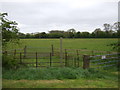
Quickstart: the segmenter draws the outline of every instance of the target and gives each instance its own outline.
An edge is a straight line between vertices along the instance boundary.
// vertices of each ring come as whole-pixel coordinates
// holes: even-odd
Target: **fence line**
[[[105,54],[104,56],[117,55],[119,55],[120,53],[115,53],[111,54]],[[94,56],[90,56],[91,58],[94,57],[92,58],[96,57],[99,57],[104,55],[96,55]]]
[[[100,65],[100,66],[97,67],[94,67],[94,68],[109,67],[109,66],[113,66],[115,64],[116,66],[120,65],[120,61],[119,58],[120,58],[120,56],[118,56],[119,55],[119,53],[114,53],[114,54],[106,54],[106,56],[108,55],[109,57],[107,58],[108,57],[102,58],[102,59],[93,60],[94,58],[99,57],[104,55],[96,55],[96,56],[91,56],[92,58],[90,58],[91,66]],[[106,64],[109,64],[109,65],[106,65]],[[113,64],[113,63],[115,63]],[[101,65],[103,65],[101,66]]]
[[[55,47],[52,44],[49,51],[50,52],[37,52],[39,51],[33,52],[28,52],[30,51],[28,46],[25,46],[23,50],[22,48],[20,51],[16,49],[12,50],[12,52],[10,51],[4,51],[3,53],[7,54],[8,56],[9,54],[13,55],[14,59],[18,59],[20,60],[20,64],[33,64],[33,66],[37,68],[38,67],[55,67],[55,65],[60,66],[62,66],[61,63],[64,64],[65,67],[72,67],[70,66],[79,67],[83,67],[84,69],[91,68],[90,64],[91,65],[94,65],[91,63],[98,63],[95,65],[108,64],[106,63],[117,62],[115,61],[117,60],[112,61],[104,62],[100,63],[95,61],[100,61],[112,59],[118,59],[119,57],[114,56],[114,58],[112,55],[119,55],[119,53],[117,53],[107,52],[110,54],[100,55],[94,55],[95,51],[96,53],[97,51],[90,50],[76,49],[63,49],[62,56],[63,61],[59,61],[60,57],[60,53],[59,51],[60,49],[57,51]],[[81,51],[89,51],[92,53],[92,57],[91,55],[85,55],[80,52]],[[112,56],[112,57],[107,57],[103,59],[95,59],[95,60],[93,59],[98,57],[101,58],[103,56]],[[70,52],[70,50],[73,51],[75,52]],[[48,66],[43,66],[43,65],[47,65]],[[35,60],[32,61],[32,59],[33,59]],[[118,60],[116,61],[120,61],[120,60]],[[82,65],[79,64],[83,63],[82,64]],[[103,51],[106,52],[108,51]],[[29,61],[30,59],[30,62],[27,61]],[[101,50],[100,52],[102,52]],[[41,60],[43,61],[40,61]],[[58,64],[60,65],[57,65]]]
[[[109,63],[116,62],[120,61],[120,60],[113,60],[115,61],[111,61],[100,63],[93,64],[91,65],[96,65],[105,64]]]
[[[117,64],[113,64],[111,65],[107,65],[99,67],[94,67],[97,68],[101,68],[106,67],[115,66]]]
[[[94,60],[91,60],[91,62],[94,62],[103,60],[110,59],[119,59],[120,57],[110,57],[112,58],[107,58]]]

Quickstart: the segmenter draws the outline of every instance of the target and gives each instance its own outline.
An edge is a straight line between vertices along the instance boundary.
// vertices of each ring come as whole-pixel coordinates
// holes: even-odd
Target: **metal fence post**
[[[83,55],[83,69],[86,69],[90,67],[90,56],[88,55]]]

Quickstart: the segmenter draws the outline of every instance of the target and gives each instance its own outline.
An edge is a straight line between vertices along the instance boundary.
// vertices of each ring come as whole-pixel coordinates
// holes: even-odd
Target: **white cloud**
[[[12,1],[6,0],[2,0],[0,4],[2,5],[2,12],[6,12],[10,15],[7,17],[11,20],[13,20],[17,21],[20,25],[19,25],[21,33],[22,32],[26,32],[24,33],[31,32],[44,32],[42,31],[48,32],[46,31],[57,29],[62,30],[66,30],[70,28],[75,28],[76,30],[85,31],[92,31],[96,28],[102,28],[102,25],[105,23],[113,23],[117,21],[118,12],[117,9],[117,1],[119,0],[105,0],[103,1],[99,0],[38,0],[40,1],[34,0],[10,0]],[[93,1],[95,2],[93,3],[92,1]]]
[[[118,2],[120,0],[1,0],[0,2],[75,2],[73,1],[78,2],[94,2],[92,1],[97,2]]]

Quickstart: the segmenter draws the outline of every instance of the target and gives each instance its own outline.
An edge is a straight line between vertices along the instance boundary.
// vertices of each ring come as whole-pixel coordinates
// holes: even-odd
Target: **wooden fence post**
[[[54,56],[54,48],[52,43],[51,48],[52,56]]]
[[[14,51],[14,60],[16,56],[16,48]]]
[[[79,54],[78,50],[76,50],[77,54],[77,58],[78,68],[79,66]]]
[[[90,56],[88,55],[83,55],[83,69],[86,69],[90,67]]]
[[[77,57],[79,54],[78,49],[77,51],[76,49]]]
[[[92,54],[94,57],[94,51],[92,49]]]
[[[76,58],[72,59],[74,60],[74,67],[76,67]]]
[[[3,53],[6,55],[8,55],[8,52],[6,51]]]
[[[20,64],[22,64],[22,53],[20,51]]]
[[[79,63],[79,57],[77,58],[78,64],[77,68],[78,67],[80,66]]]
[[[38,63],[37,52],[36,53],[36,69],[38,67]]]
[[[50,68],[52,64],[52,53],[50,53]]]
[[[24,59],[26,56],[27,46],[25,46],[24,49]]]
[[[67,52],[65,48],[65,67],[67,67]]]
[[[120,71],[120,61],[117,62],[118,66],[117,64],[118,68],[118,71]],[[119,60],[120,55],[119,51],[117,55],[119,56],[117,56]]]
[[[60,58],[61,68],[63,65],[62,64],[63,60],[63,56],[62,47],[62,37],[60,37]]]

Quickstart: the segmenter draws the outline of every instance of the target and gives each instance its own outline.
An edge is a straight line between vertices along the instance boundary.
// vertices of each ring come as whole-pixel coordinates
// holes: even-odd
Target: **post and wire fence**
[[[119,65],[120,67],[120,53],[115,53],[113,54],[109,54],[101,55],[91,56],[90,59],[90,66],[93,68],[104,68],[114,66],[118,67]]]
[[[120,59],[120,54],[111,52],[99,51],[88,50],[78,49],[63,49],[63,47],[61,52],[59,48],[55,48],[53,44],[48,48],[42,47],[32,47],[26,46],[22,49],[16,49],[8,51],[4,51],[3,54],[9,55],[13,55],[13,58],[19,60],[20,65],[21,64],[24,64],[31,67],[37,67],[35,68],[42,67],[81,67],[85,69],[90,68],[97,68],[108,67],[113,66],[120,65],[118,62],[120,62],[119,57]],[[99,52],[103,54],[100,54],[96,55],[95,51],[96,52]],[[62,51],[62,55],[61,53]],[[88,54],[85,54],[86,53]]]

